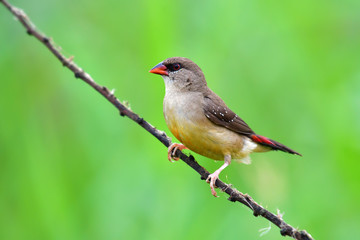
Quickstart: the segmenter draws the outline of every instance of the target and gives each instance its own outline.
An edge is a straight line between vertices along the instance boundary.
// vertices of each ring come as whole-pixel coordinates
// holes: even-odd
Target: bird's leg
[[[219,175],[223,169],[224,170],[227,166],[229,166],[231,162],[231,155],[225,155],[224,160],[224,164],[218,169],[213,173],[209,175],[207,179],[205,180],[209,183],[210,181],[210,185],[211,191],[213,196],[217,197],[217,194],[215,190],[215,183],[216,181],[219,177]]]
[[[171,161],[172,161],[172,159],[176,161],[180,160],[179,159],[178,157],[173,156],[173,154],[175,154],[177,150],[181,150],[180,151],[184,149],[188,149],[185,145],[177,143],[172,143],[168,148],[168,160]]]

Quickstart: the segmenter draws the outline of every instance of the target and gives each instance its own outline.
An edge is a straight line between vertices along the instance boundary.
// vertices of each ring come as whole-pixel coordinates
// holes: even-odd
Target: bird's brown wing
[[[204,104],[203,108],[205,116],[213,123],[226,128],[237,133],[249,136],[255,133],[252,130],[245,122],[226,106],[222,99],[212,92],[208,92],[210,93],[204,95]]]
[[[255,142],[261,145],[269,147],[274,150],[278,150],[302,156],[301,154],[291,149],[280,143],[273,140],[260,135],[256,135],[250,127],[239,117],[232,111],[228,108],[221,98],[214,93],[209,91],[207,94],[204,94],[204,105],[203,107],[205,116],[213,123],[226,128],[237,133],[244,135],[250,138]]]

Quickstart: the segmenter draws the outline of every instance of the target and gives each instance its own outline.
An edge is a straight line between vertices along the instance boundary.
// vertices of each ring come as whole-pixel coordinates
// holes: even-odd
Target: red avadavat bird
[[[214,173],[210,174],[207,180],[210,184],[212,194],[216,197],[215,183],[218,178],[221,171],[229,165],[233,158],[249,165],[250,161],[249,154],[253,152],[264,152],[272,150],[277,150],[302,156],[300,154],[278,142],[263,136],[257,134],[237,115],[230,109],[227,106],[222,99],[209,89],[203,73],[197,64],[186,58],[180,57],[167,58],[149,71],[149,72],[161,75],[164,79],[166,91],[163,103],[163,111],[166,122],[170,130],[173,134],[182,144],[174,143],[168,148],[168,159],[179,160],[172,155],[177,149],[181,150],[187,148],[206,157],[216,160],[224,160],[224,164],[218,169]]]

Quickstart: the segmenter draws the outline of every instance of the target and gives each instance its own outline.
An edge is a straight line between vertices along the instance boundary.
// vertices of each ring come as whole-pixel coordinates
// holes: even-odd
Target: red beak
[[[149,71],[151,73],[162,75],[166,75],[167,76],[169,75],[167,70],[168,70],[166,66],[161,63],[158,64]]]

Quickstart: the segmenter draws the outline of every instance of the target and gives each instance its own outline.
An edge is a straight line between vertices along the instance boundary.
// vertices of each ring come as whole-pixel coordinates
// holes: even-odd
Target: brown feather
[[[221,98],[216,95],[216,94],[209,89],[204,95],[204,104],[203,108],[205,116],[212,122],[215,124],[226,128],[237,133],[248,136],[254,134],[253,130],[237,115],[230,109],[226,105]]]
[[[226,128],[237,133],[244,135],[250,138],[255,142],[259,144],[264,146],[269,147],[274,150],[279,150],[293,154],[300,155],[300,154],[282,144],[271,139],[266,138],[256,134],[245,122],[226,106],[222,99],[209,89],[204,95],[204,108],[203,106],[205,116],[213,123]]]

